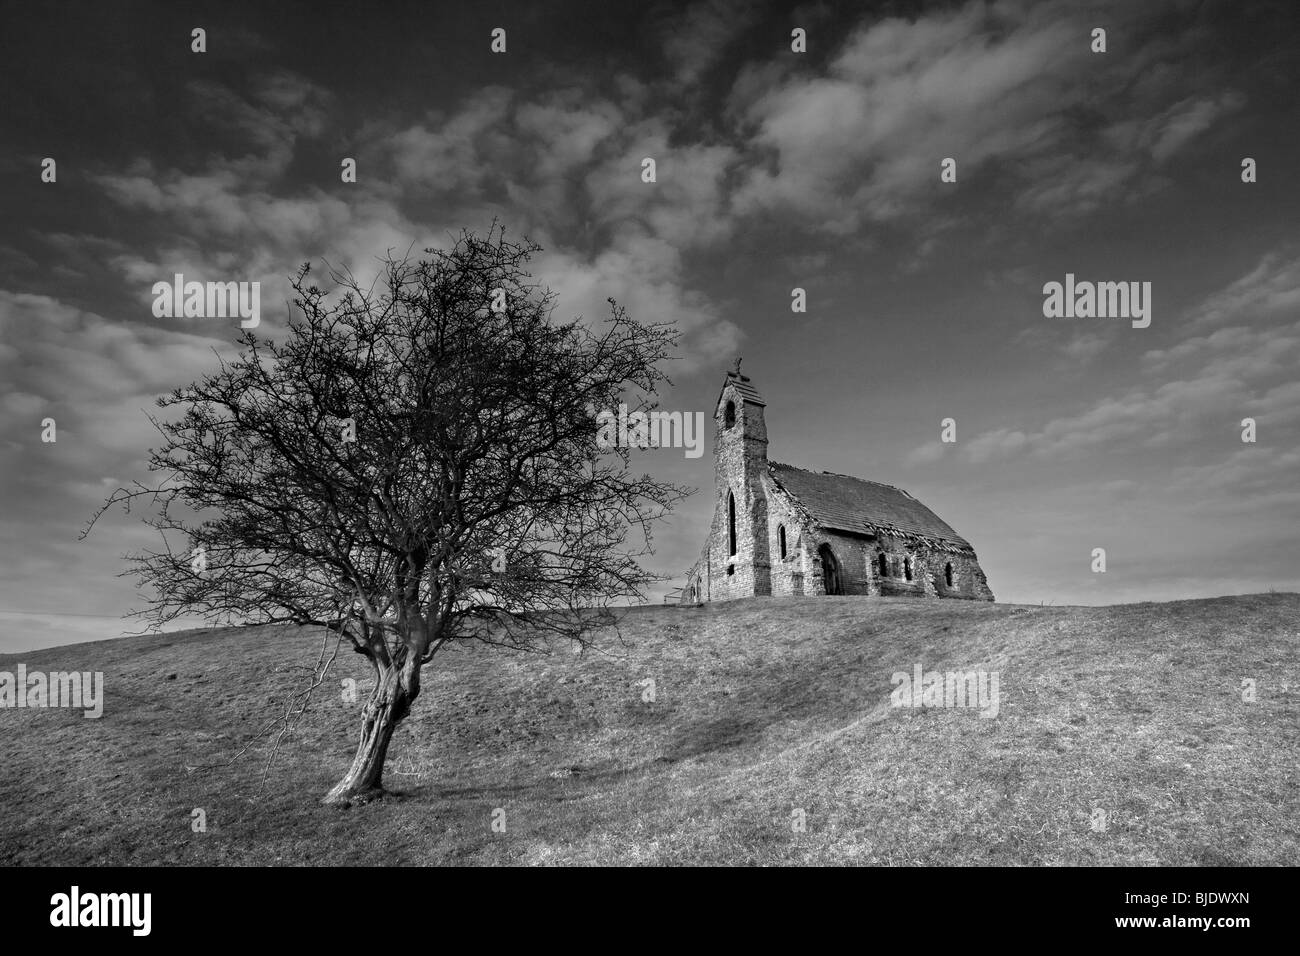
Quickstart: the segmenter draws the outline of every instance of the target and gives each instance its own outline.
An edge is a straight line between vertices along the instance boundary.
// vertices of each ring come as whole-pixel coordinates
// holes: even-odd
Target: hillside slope
[[[621,642],[605,631],[598,651],[520,655],[485,647],[456,648],[440,656],[390,753],[389,799],[340,811],[317,801],[345,770],[354,748],[359,704],[344,702],[339,679],[357,678],[363,700],[370,681],[362,659],[346,650],[262,785],[264,746],[216,769],[185,769],[227,761],[277,712],[320,648],[320,635],[286,628],[215,630],[151,636],[0,656],[0,669],[93,670],[106,674],[105,716],[95,721],[65,710],[0,710],[0,864],[864,863],[869,864],[1299,864],[1300,594],[1273,594],[1103,608],[1050,608],[873,598],[760,599],[700,608],[654,607],[624,613]],[[998,670],[1000,716],[982,720],[974,710],[891,708],[891,676],[919,664],[927,670]],[[1256,680],[1258,700],[1242,701],[1242,678]],[[196,807],[206,814],[206,833],[190,827]],[[646,677],[654,680],[655,701],[642,701]],[[805,833],[791,826],[796,808],[806,815]],[[491,829],[497,809],[504,811],[505,833]]]

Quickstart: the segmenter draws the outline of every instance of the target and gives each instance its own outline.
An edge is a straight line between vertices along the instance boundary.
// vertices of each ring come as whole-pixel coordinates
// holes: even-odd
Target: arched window
[[[904,569],[905,579],[909,581],[913,580],[912,568],[912,564],[909,557],[904,557]]]
[[[736,421],[736,414],[734,402],[728,401],[725,408],[724,417],[724,424],[726,428],[733,427]]]
[[[946,586],[950,588],[953,586],[953,581],[954,581],[952,564],[949,561],[945,566],[945,570],[944,570]]]
[[[878,569],[881,577],[887,577],[889,573],[888,568],[888,563],[887,558],[884,552],[878,552]]]
[[[734,494],[729,491],[728,498],[728,526],[729,556],[735,556],[737,552],[736,541],[736,520]]]
[[[829,545],[823,543],[819,548],[818,554],[822,565],[825,595],[840,595],[844,593],[842,574],[839,562]]]
[[[787,556],[786,532],[783,524],[778,527],[778,550],[780,558],[784,560]]]

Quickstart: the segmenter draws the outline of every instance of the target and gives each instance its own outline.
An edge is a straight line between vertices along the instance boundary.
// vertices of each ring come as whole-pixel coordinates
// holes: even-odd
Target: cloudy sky
[[[84,542],[77,535],[104,495],[145,473],[153,396],[198,376],[234,343],[239,320],[154,318],[152,283],[171,278],[261,281],[264,332],[283,327],[288,274],[307,259],[367,270],[384,251],[443,244],[463,227],[483,231],[495,218],[546,247],[533,273],[557,292],[563,315],[600,316],[610,295],[643,320],[676,320],[684,336],[664,408],[711,413],[723,373],[737,354],[766,398],[773,459],[902,485],[974,543],[999,601],[1099,604],[1300,588],[1300,23],[1295,2],[1055,3],[592,3],[191,4],[34,4],[8,13],[0,49],[9,83],[0,105],[0,448],[0,651],[112,636],[139,626],[120,617],[136,600],[119,555],[152,543],[137,517],[113,515]],[[711,510],[711,461],[664,448],[637,457],[650,471],[702,488],[657,535],[656,569],[678,576],[696,557]],[[1043,286],[1070,273],[1082,280],[1152,283],[1152,322],[1043,316]],[[1090,571],[1095,547],[1107,549],[1107,574]],[[807,290],[807,313],[790,311],[793,288]],[[357,183],[340,181],[343,158],[356,159]],[[942,419],[956,420],[956,443],[940,442]],[[57,442],[41,442],[42,419],[56,419]],[[1241,441],[1244,417],[1257,420],[1257,442]],[[656,159],[657,183],[642,182],[643,158]],[[193,28],[206,30],[206,53],[191,52]],[[1245,157],[1256,160],[1257,183],[1241,182]],[[506,30],[506,53],[489,49],[496,27]],[[943,159],[956,160],[956,182],[941,182]],[[791,51],[793,29],[806,31],[807,52]],[[41,181],[44,158],[56,160],[56,182]],[[1092,52],[1094,28],[1106,30],[1106,52]]]

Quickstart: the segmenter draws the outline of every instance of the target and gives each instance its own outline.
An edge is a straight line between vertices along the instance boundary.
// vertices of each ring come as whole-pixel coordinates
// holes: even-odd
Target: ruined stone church
[[[710,531],[699,560],[689,572],[681,600],[692,603],[771,595],[899,595],[993,601],[993,596],[972,546],[916,498],[898,487],[836,474],[808,471],[767,459],[766,402],[738,367],[727,374],[715,409],[715,511]]]

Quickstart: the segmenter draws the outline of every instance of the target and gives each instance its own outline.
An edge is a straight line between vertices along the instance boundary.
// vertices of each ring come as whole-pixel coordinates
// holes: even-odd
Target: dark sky
[[[1300,20],[1295,2],[1008,2],[765,5],[754,3],[6,4],[0,50],[6,82],[0,113],[0,495],[0,651],[117,635],[135,596],[119,555],[152,543],[134,518],[116,515],[83,543],[76,536],[105,493],[145,474],[152,397],[201,374],[235,341],[238,320],[154,318],[151,285],[178,272],[200,281],[261,281],[264,332],[283,327],[286,277],[306,259],[373,270],[376,256],[500,221],[546,247],[533,272],[558,293],[561,314],[598,317],[611,294],[639,318],[678,321],[684,338],[663,408],[711,413],[723,372],[738,354],[766,400],[773,459],[898,484],[925,502],[974,544],[1000,601],[1099,604],[1300,588]],[[711,509],[712,461],[663,448],[636,457],[645,468],[702,489],[658,535],[656,569],[679,576],[695,559]],[[1043,285],[1065,278],[1152,283],[1152,322],[1043,316]],[[791,288],[807,289],[808,313],[790,312]],[[342,158],[357,159],[358,182],[340,182]],[[956,419],[957,443],[939,442],[941,419]],[[492,28],[507,30],[507,53],[489,51]],[[1108,573],[1090,572],[1094,547],[1107,549]],[[658,182],[641,182],[641,159],[656,158]],[[1258,442],[1241,442],[1242,418],[1257,419]],[[190,52],[192,28],[206,29],[207,53]],[[808,53],[790,51],[793,28],[807,30]],[[43,158],[57,160],[57,183],[40,182]],[[1242,158],[1258,162],[1258,182],[1241,182]],[[45,417],[57,420],[58,442],[40,442]],[[957,182],[939,181],[944,158],[957,160]],[[1090,51],[1095,27],[1107,30],[1107,52]]]

